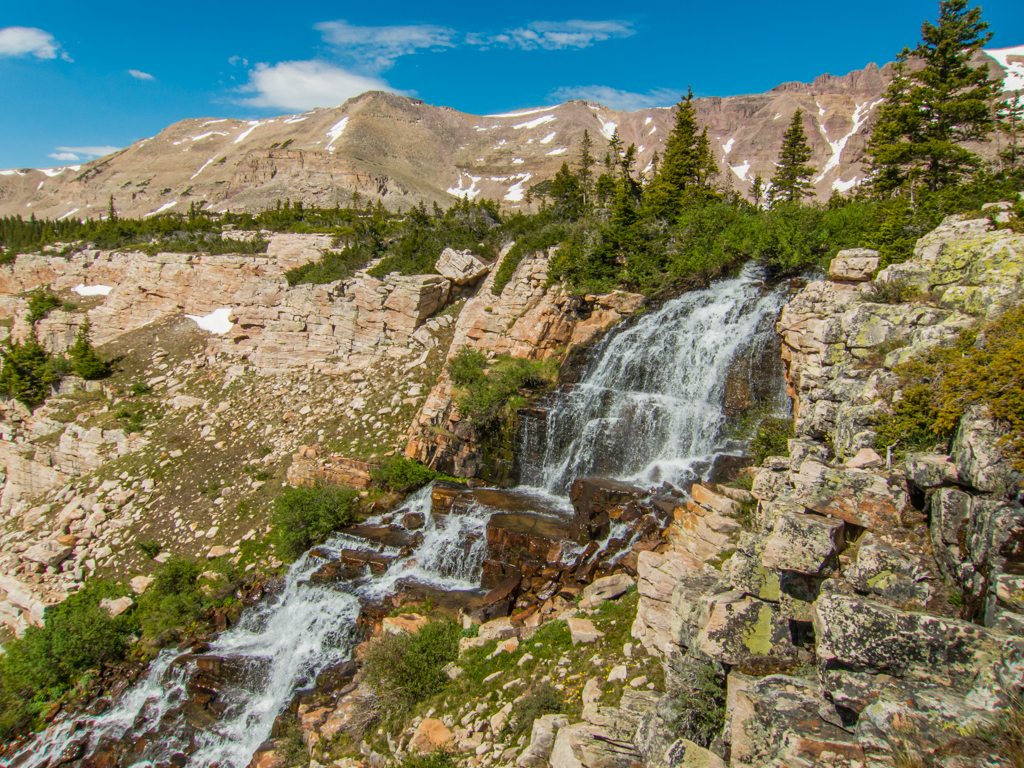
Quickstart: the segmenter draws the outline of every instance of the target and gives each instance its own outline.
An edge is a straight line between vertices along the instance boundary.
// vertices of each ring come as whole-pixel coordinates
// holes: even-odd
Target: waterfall
[[[728,446],[722,432],[726,422],[723,406],[729,367],[738,357],[755,351],[774,336],[772,324],[783,302],[781,293],[765,291],[762,273],[755,267],[746,267],[738,278],[721,281],[706,289],[683,294],[609,334],[594,348],[581,382],[561,391],[547,417],[547,441],[540,461],[523,461],[522,483],[548,495],[564,496],[575,477],[599,475],[644,485],[659,484],[664,481],[679,485],[702,476],[716,455]]]

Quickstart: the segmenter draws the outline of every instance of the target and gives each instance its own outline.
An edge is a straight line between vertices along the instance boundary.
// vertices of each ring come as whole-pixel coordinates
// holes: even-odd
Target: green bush
[[[455,622],[446,619],[433,621],[420,629],[418,633],[405,632],[395,635],[386,634],[372,643],[364,660],[363,671],[364,679],[376,691],[385,715],[395,715],[406,711],[409,707],[435,693],[450,681],[442,668],[457,659],[460,628]]]
[[[150,394],[153,388],[144,382],[133,382],[129,389],[131,395],[136,397]]]
[[[28,300],[28,312],[27,319],[33,325],[44,318],[54,309],[61,307],[62,303],[56,296],[46,288],[40,287],[31,293]]]
[[[28,725],[31,719],[47,708],[49,702],[59,697],[73,686],[83,672],[102,663],[111,663],[123,659],[137,625],[131,613],[112,618],[99,604],[102,599],[124,596],[125,590],[109,582],[95,580],[61,603],[46,609],[43,627],[28,627],[23,638],[6,643],[6,655],[0,658],[0,739],[5,739],[13,732]]]
[[[273,528],[273,542],[278,556],[286,562],[294,561],[310,548],[324,541],[334,531],[355,521],[358,493],[352,490],[322,486],[312,487],[288,487],[275,498],[271,521]]]
[[[94,380],[104,378],[110,374],[110,364],[99,357],[92,346],[90,336],[91,325],[87,320],[79,328],[75,343],[69,348],[68,353],[74,372],[85,380]]]
[[[751,441],[750,449],[755,466],[760,466],[768,456],[789,456],[788,439],[794,437],[793,419],[766,418],[761,421],[754,436]]]
[[[725,714],[725,680],[711,664],[699,664],[692,661],[677,677],[676,687],[670,691],[659,706],[659,715],[668,727],[672,740],[686,738],[707,749],[722,728]]]
[[[372,249],[363,245],[357,245],[338,251],[324,251],[320,260],[302,265],[287,271],[284,275],[290,286],[307,283],[322,284],[349,278],[357,271],[365,267],[375,255]]]
[[[486,357],[479,353],[463,348],[449,363],[449,373],[459,389],[457,401],[460,412],[471,420],[473,424],[483,427],[494,422],[520,388],[536,389],[551,384],[557,375],[556,363],[550,360],[542,361],[500,356],[485,369]]]
[[[416,753],[411,753],[401,762],[401,768],[456,768],[457,764],[451,752],[442,747],[431,752],[418,754]]]
[[[174,555],[155,572],[154,581],[139,599],[140,624],[145,636],[161,644],[164,634],[171,630],[187,626],[199,619],[208,606],[207,598],[199,588],[198,581],[203,569],[199,562],[180,555]]]
[[[562,712],[565,706],[563,695],[549,683],[536,683],[514,705],[506,726],[512,741],[516,741],[520,736],[529,735],[534,720],[546,714],[554,714]]]
[[[396,455],[385,459],[380,468],[371,471],[371,478],[379,485],[395,492],[402,493],[421,487],[437,478],[438,474],[421,463],[402,456]]]
[[[0,371],[0,394],[15,398],[28,408],[32,409],[43,403],[50,394],[51,388],[59,385],[61,379],[68,371],[67,361],[63,357],[51,355],[39,342],[33,330],[29,337],[22,344],[7,338],[0,347],[0,357],[2,364]]]

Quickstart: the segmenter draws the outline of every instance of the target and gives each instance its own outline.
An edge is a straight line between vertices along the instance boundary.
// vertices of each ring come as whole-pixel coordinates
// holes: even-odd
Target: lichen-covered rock
[[[915,606],[923,608],[932,594],[927,580],[935,578],[915,560],[897,548],[877,540],[870,534],[866,534],[859,543],[856,562],[842,574],[857,590],[873,594],[891,604],[905,608]]]
[[[778,517],[762,554],[762,563],[765,568],[793,571],[810,575],[828,575],[835,571],[838,563],[837,556],[844,546],[844,522],[838,519],[802,514],[784,513]]]
[[[535,719],[532,726],[529,743],[516,760],[516,767],[521,768],[543,768],[547,765],[553,749],[557,730],[568,725],[568,718],[563,715],[548,714]]]
[[[788,622],[771,603],[756,599],[737,591],[708,596],[701,600],[700,632],[698,638],[700,650],[713,660],[761,673],[789,669],[795,664],[796,653],[791,641]]]
[[[673,592],[684,578],[699,576],[703,569],[703,565],[689,554],[675,551],[662,554],[645,551],[638,555],[638,588],[639,596],[637,614],[631,629],[632,636],[641,642],[650,653],[658,652],[666,657],[677,646],[673,641]]]
[[[793,497],[806,508],[822,515],[829,515],[874,531],[897,530],[902,524],[904,514],[911,505],[905,479],[899,472],[885,476],[862,470],[832,468],[813,461],[805,461],[791,477],[795,489]]]

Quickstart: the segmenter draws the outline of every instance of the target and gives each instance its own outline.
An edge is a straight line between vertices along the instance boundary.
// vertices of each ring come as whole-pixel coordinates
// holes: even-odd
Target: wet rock
[[[409,530],[417,530],[421,528],[425,525],[425,517],[423,513],[415,512],[408,512],[402,518],[402,526]]]
[[[645,490],[628,484],[606,478],[578,478],[571,484],[569,496],[575,512],[570,536],[575,540],[587,539],[600,540],[607,537],[610,530],[611,521],[620,518],[627,506],[643,499],[648,495]]]

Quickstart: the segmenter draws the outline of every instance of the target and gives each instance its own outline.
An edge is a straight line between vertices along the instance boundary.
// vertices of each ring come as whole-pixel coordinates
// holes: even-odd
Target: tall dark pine
[[[996,117],[998,128],[1005,138],[1005,144],[1000,153],[1001,158],[1010,170],[1016,169],[1024,160],[1024,101],[1021,96],[1021,91],[1017,90],[1008,98],[997,105]]]
[[[585,205],[591,204],[593,181],[593,173],[592,169],[596,162],[592,154],[593,144],[592,140],[589,135],[589,131],[585,129],[581,143],[579,161],[579,169],[577,175],[583,196],[583,201]]]
[[[711,150],[706,130],[699,132],[691,89],[686,96],[679,104],[676,115],[676,123],[666,143],[661,164],[650,183],[645,198],[645,204],[652,214],[660,219],[671,220],[676,218],[689,199],[709,196],[709,179],[718,172]]]
[[[806,196],[813,194],[813,186],[809,181],[815,169],[807,164],[812,155],[803,127],[803,112],[798,107],[784,136],[777,169],[771,181],[774,201],[795,202]]]
[[[876,192],[883,195],[907,183],[923,183],[931,192],[956,183],[980,167],[981,157],[962,146],[967,142],[987,141],[995,123],[990,105],[998,93],[998,84],[989,77],[987,66],[973,67],[970,60],[991,38],[987,23],[982,20],[980,7],[968,8],[968,0],[940,0],[938,24],[925,22],[922,27],[922,41],[912,53],[923,65],[917,72],[902,72],[904,81],[890,87],[885,108],[881,112],[867,153],[872,156],[873,184]]]

